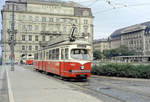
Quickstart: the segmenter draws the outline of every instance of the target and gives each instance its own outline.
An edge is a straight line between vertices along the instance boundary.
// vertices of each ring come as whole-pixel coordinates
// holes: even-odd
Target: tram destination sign
[[[77,47],[82,48],[86,48],[86,45],[82,44],[78,44]]]

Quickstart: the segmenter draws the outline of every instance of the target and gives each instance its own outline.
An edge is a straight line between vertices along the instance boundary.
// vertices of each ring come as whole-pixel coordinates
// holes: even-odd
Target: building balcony
[[[48,45],[48,41],[39,41],[39,45],[42,47],[46,47]]]
[[[41,31],[41,34],[44,35],[61,35],[63,33],[60,31]]]

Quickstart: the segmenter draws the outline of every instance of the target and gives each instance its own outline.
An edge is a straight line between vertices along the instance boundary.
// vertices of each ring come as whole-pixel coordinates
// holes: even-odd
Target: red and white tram
[[[33,62],[34,58],[30,53],[27,57],[26,62],[27,65],[33,65]]]
[[[34,67],[37,71],[38,70],[46,72],[55,74],[60,76],[64,78],[81,78],[85,79],[88,77],[90,77],[90,73],[91,65],[90,59],[91,47],[89,43],[83,40],[79,40],[71,41],[68,40],[68,41],[59,42],[51,44],[44,48],[40,50],[36,51],[35,56],[34,63]]]

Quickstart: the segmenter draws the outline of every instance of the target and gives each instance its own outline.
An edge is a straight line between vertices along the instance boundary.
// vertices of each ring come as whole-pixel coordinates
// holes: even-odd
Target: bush
[[[95,75],[111,76],[122,77],[137,78],[146,78],[150,79],[150,65],[140,65],[124,64],[117,64],[109,63],[111,64],[101,65],[103,64],[95,65],[91,68],[91,73]]]

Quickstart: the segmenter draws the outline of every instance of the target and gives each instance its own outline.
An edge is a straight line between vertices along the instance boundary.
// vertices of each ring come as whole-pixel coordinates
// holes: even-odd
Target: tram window
[[[83,49],[72,49],[71,52],[71,57],[74,59],[85,60],[89,60],[90,58],[88,51],[89,50]]]
[[[43,59],[45,59],[45,50],[43,53]]]
[[[46,52],[46,58],[48,61],[48,52]]]
[[[36,52],[34,55],[34,60],[36,60]]]
[[[60,48],[56,49],[56,58],[58,61],[59,57],[59,49]]]
[[[38,52],[37,54],[37,61],[38,59]]]
[[[63,61],[64,57],[64,49],[61,49],[61,58]]]
[[[34,59],[37,60],[37,53],[34,54]]]
[[[49,52],[49,59],[52,59],[52,54],[50,49]]]
[[[66,48],[65,51],[65,59],[68,59],[68,48]]]
[[[41,51],[40,58],[41,60],[42,58],[42,53]]]
[[[52,52],[52,58],[53,60],[56,59],[56,49],[53,49]]]

